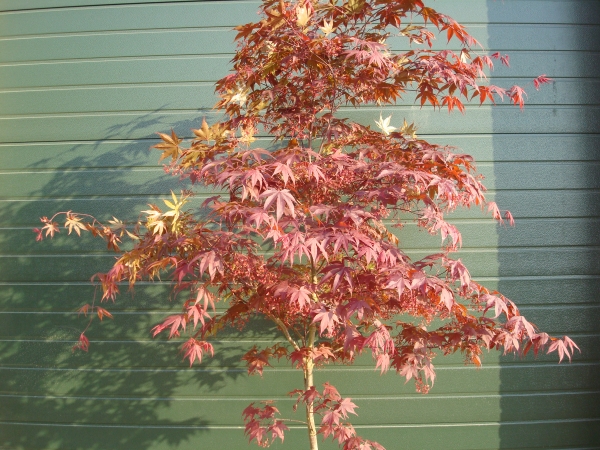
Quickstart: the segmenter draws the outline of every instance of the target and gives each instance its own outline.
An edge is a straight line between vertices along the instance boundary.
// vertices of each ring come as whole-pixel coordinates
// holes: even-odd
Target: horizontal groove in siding
[[[14,372],[27,372],[32,373],[36,372],[84,374],[96,375],[105,373],[107,374],[114,373],[116,377],[123,373],[156,375],[181,374],[192,377],[197,373],[241,372],[247,374],[247,368],[211,368],[203,367],[201,363],[191,367],[185,366],[174,368],[121,368],[109,366],[105,368],[81,367],[73,368],[55,367],[6,367],[0,366],[0,371],[5,373]],[[490,374],[498,370],[504,370],[517,372],[523,370],[533,373],[544,370],[555,371],[566,371],[571,368],[586,370],[600,370],[600,360],[595,362],[586,362],[574,361],[568,364],[556,364],[552,362],[525,361],[508,365],[488,363],[476,369],[473,365],[457,364],[448,364],[435,369],[443,373],[457,373],[460,377],[471,372],[475,374],[479,372]],[[352,372],[363,373],[379,373],[380,370],[370,366],[348,366],[332,364],[317,368],[320,375],[341,375]],[[283,367],[266,367],[264,373],[269,376],[287,373],[299,373],[297,369],[287,366]],[[255,378],[251,376],[246,379],[263,383],[260,378]],[[501,394],[501,391],[497,390],[493,394]],[[105,389],[111,389],[106,384]]]
[[[149,295],[139,294],[135,297],[131,297],[127,291],[127,285],[122,285],[122,293],[118,295],[116,301],[108,303],[100,302],[104,307],[108,308],[114,317],[120,317],[126,320],[139,318],[149,321],[151,316],[157,316],[155,320],[160,321],[169,314],[181,314],[183,301],[188,298],[183,294],[172,301],[169,286],[164,285],[164,291],[149,298]],[[20,302],[16,301],[10,308],[4,308],[0,310],[0,319],[7,322],[11,320],[20,321],[43,319],[51,321],[72,320],[76,317],[80,320],[84,320],[78,310],[85,302],[89,302],[94,298],[93,293],[97,286],[91,283],[81,283],[58,284],[64,288],[89,287],[88,291],[78,296],[77,300],[57,308],[40,301],[39,307],[34,310],[25,308],[26,301]],[[531,295],[527,294],[527,302],[519,301],[519,309],[524,313],[531,311],[543,314],[572,309],[580,314],[582,309],[594,311],[598,307],[597,303],[584,299],[577,300],[577,294],[572,294],[573,299],[566,297],[560,300],[546,301],[547,292],[541,291]],[[0,334],[6,337],[33,336],[26,334],[34,332],[24,328],[13,331],[18,326],[9,324]],[[545,279],[546,290],[554,290],[559,288],[559,284],[574,280],[564,277],[556,277],[549,280]],[[43,299],[43,290],[51,290],[57,286],[46,283],[33,283],[30,287],[34,293],[36,288],[41,292],[36,296],[38,300]],[[600,280],[597,276],[586,280],[580,280],[583,288],[596,286]],[[217,298],[215,312],[211,309],[207,312],[212,316],[217,313],[223,313],[227,307]],[[478,278],[475,280],[493,290],[494,283],[488,282],[484,279]],[[2,283],[3,287],[8,289],[20,286],[13,283]],[[64,296],[64,292],[58,291],[53,294],[59,297]],[[521,292],[521,296],[525,296],[525,292]],[[77,289],[71,289],[73,294]],[[143,289],[143,285],[136,288]],[[51,292],[45,296],[52,296]],[[36,323],[34,328],[39,327]]]
[[[499,422],[492,421],[486,422],[431,423],[431,422],[420,424],[392,424],[370,425],[358,425],[354,428],[361,429],[392,428],[404,429],[402,428],[424,428],[447,427],[463,427],[467,428],[472,427],[508,425],[557,424],[595,422],[600,422],[600,419],[593,418],[585,419],[557,420],[530,420]],[[158,428],[181,429],[199,429],[208,428],[218,430],[245,429],[240,425],[236,426],[216,425],[205,426],[201,425],[165,425],[161,424],[153,425],[139,425],[109,424],[87,423],[83,424],[77,423],[54,423],[36,422],[0,421],[0,424],[36,426],[37,425],[63,427],[91,427],[114,428]],[[300,429],[305,431],[305,427],[292,425],[290,429]]]
[[[0,11],[23,11],[27,12],[38,9],[43,11],[47,11],[55,9],[70,9],[75,7],[80,8],[93,7],[119,6],[124,5],[135,5],[140,4],[144,5],[177,3],[181,3],[203,1],[213,1],[211,0],[1,0],[0,5]],[[248,0],[250,3],[254,0]]]
[[[233,38],[236,33],[232,26],[222,25],[206,25],[204,26],[151,27],[135,28],[127,28],[115,30],[107,29],[89,30],[70,32],[61,32],[42,34],[38,34],[11,36],[0,35],[0,42],[6,42],[8,43],[22,41],[38,40],[41,42],[46,39],[65,38],[72,38],[120,35],[155,34],[183,33],[214,32],[214,31],[232,33],[232,39],[223,42],[222,45],[231,46],[232,52],[236,51]]]
[[[479,277],[478,279],[484,282],[495,282],[501,279],[512,282],[521,281],[546,281],[558,279],[563,280],[596,280],[600,279],[600,275],[586,275],[576,274],[578,275],[553,276],[545,275],[533,276],[523,275],[500,277]],[[21,286],[25,287],[30,286],[84,286],[90,285],[89,281],[71,282],[52,281],[36,282],[25,282],[11,281],[7,282],[0,282],[0,286]],[[135,285],[145,287],[168,286],[172,283],[164,281],[138,281]],[[127,286],[127,282],[122,282],[118,285]],[[3,294],[0,290],[0,296]]]
[[[78,310],[85,302],[90,303],[94,297],[93,293],[96,286],[88,283],[91,292],[86,292],[64,306],[51,308],[42,302],[36,310],[29,310],[25,307],[28,301],[16,302],[11,307],[0,310],[0,320],[5,321],[7,325],[0,335],[6,337],[14,337],[19,339],[33,337],[39,338],[44,336],[42,325],[29,323],[30,328],[20,328],[8,322],[13,320],[17,323],[44,319],[46,323],[54,321],[60,326],[62,322],[66,323],[72,320],[84,320]],[[102,306],[109,309],[113,316],[126,321],[137,319],[146,321],[155,320],[157,324],[170,314],[181,314],[183,301],[188,298],[184,296],[177,297],[173,302],[171,292],[166,286],[163,295],[156,295],[150,298],[142,294],[132,298],[127,291],[127,286],[122,286],[123,291],[114,302],[107,303],[101,302]],[[599,313],[594,309],[598,307],[595,302],[584,299],[578,299],[577,294],[572,293],[570,298],[566,296],[559,300],[550,301],[546,292],[541,291],[528,296],[527,301],[519,301],[519,310],[527,315],[531,311],[535,314],[561,313],[561,309],[566,311],[565,317],[569,316],[571,312],[581,315],[581,310],[591,310],[593,315]],[[564,282],[564,276],[544,282],[548,285],[545,290],[549,290]],[[221,314],[227,309],[217,298],[215,311],[209,310],[208,315]],[[596,287],[599,281],[596,276],[595,282],[581,282],[582,286],[575,288],[583,289]],[[476,280],[492,290],[494,285],[478,277]],[[49,286],[44,283],[34,283],[32,287],[44,288],[50,290]],[[64,292],[57,291],[54,295],[58,297],[64,297]],[[110,336],[110,333],[106,334],[102,331],[102,336]],[[520,296],[525,296],[526,292],[521,292]],[[4,283],[5,288],[12,285]],[[148,331],[144,328],[145,338]],[[73,288],[78,286],[73,282]],[[155,323],[147,326],[153,327]],[[90,315],[95,318],[95,313]],[[591,320],[591,316],[585,318]]]
[[[118,346],[128,347],[143,346],[169,348],[178,348],[184,343],[185,337],[169,339],[164,334],[154,339],[149,331],[145,337],[136,338],[100,339],[90,339],[90,343],[96,346]],[[274,325],[264,332],[262,337],[253,336],[257,330],[246,331],[247,335],[241,338],[237,336],[232,336],[209,340],[216,348],[232,348],[237,352],[238,347],[251,348],[254,344],[263,345],[271,345],[274,339],[279,339],[279,332]],[[33,337],[29,338],[0,339],[0,343],[5,346],[24,344],[51,346],[71,345],[78,342],[80,331],[69,327],[69,330],[61,330],[63,335],[69,334],[71,336],[45,336],[37,338]],[[592,334],[574,331],[567,332],[572,338],[581,342],[600,339],[600,333]],[[504,355],[490,350],[491,354],[482,357],[491,358],[497,364],[507,358],[514,357],[513,364],[519,364],[518,356],[511,353]],[[436,360],[438,363],[445,361],[444,365],[455,365],[460,361],[464,362],[463,356],[458,353],[450,356],[438,356]],[[369,351],[365,350],[362,356],[357,356],[358,363],[356,367],[363,365],[371,366],[373,362],[370,357]],[[274,368],[289,367],[289,363],[279,364],[273,358]],[[580,352],[574,351],[574,362],[587,361],[578,356]],[[558,358],[556,353],[549,355],[547,361],[553,361]],[[242,353],[237,353],[240,364],[245,367],[246,363],[241,361]],[[595,352],[592,361],[600,361],[597,357],[597,350],[593,348]],[[236,367],[227,365],[217,365],[217,368]],[[530,362],[538,359],[530,358],[531,354],[525,358]],[[2,367],[21,367],[14,364],[6,365]],[[205,355],[203,362],[213,358]],[[228,331],[235,334],[239,330],[229,329]],[[86,318],[81,318],[82,324],[87,324]],[[343,366],[344,362],[338,362],[337,366]],[[184,363],[180,367],[190,367]],[[432,325],[430,329],[438,329]],[[282,335],[280,340],[286,339]],[[28,367],[24,362],[23,367]],[[590,357],[591,353],[586,356]],[[104,326],[100,324],[96,326]]]
[[[352,394],[352,399],[357,402],[364,401],[394,401],[411,400],[425,398],[432,401],[458,399],[462,400],[475,399],[523,398],[564,397],[589,395],[594,396],[600,395],[600,391],[588,390],[573,391],[533,392],[503,393],[467,393],[461,394],[453,393],[449,394],[435,393],[429,393],[426,397],[416,392],[412,395],[387,394],[383,396],[363,394]],[[191,402],[213,402],[217,401],[228,402],[243,402],[260,400],[264,398],[264,394],[249,395],[233,397],[216,394],[202,397],[188,396],[156,396],[152,395],[141,397],[133,395],[126,396],[112,395],[101,395],[95,396],[81,394],[67,395],[38,395],[32,394],[25,396],[30,399],[65,400],[88,400],[124,402],[137,401],[178,402],[184,403]],[[295,403],[295,399],[283,394],[272,396],[267,396],[269,400]],[[0,398],[9,399],[15,399],[22,398],[22,395],[1,393]],[[297,375],[301,375],[301,371],[297,371]]]
[[[4,330],[0,330],[0,336],[6,337],[13,337],[19,340],[27,339],[28,329],[19,325],[10,325],[11,320],[25,321],[29,318],[45,318],[49,320],[56,320],[57,324],[62,320],[70,320],[74,319],[85,320],[85,316],[75,309],[67,310],[53,309],[49,311],[39,310],[32,311],[12,310],[0,310],[0,319],[10,324]],[[182,312],[183,299],[188,297],[183,295],[173,302],[168,297],[163,299],[164,306],[171,306],[167,309],[143,309],[125,310],[113,309],[118,302],[102,302],[111,312],[115,318],[119,317],[125,320],[136,319],[149,321],[160,320],[172,311],[178,313]],[[590,311],[594,314],[600,314],[600,304],[593,304],[569,302],[561,303],[546,303],[524,304],[519,305],[519,310],[524,313],[530,311],[541,313],[564,310],[566,315],[570,313],[579,314],[583,311]],[[215,305],[215,310],[209,309],[207,313],[211,316],[226,311],[226,306],[217,299]],[[47,287],[48,283],[38,283],[39,287]],[[232,328],[230,332],[241,333]],[[266,320],[269,329],[272,325]],[[122,282],[122,288],[126,286]],[[96,316],[92,312],[91,316]]]

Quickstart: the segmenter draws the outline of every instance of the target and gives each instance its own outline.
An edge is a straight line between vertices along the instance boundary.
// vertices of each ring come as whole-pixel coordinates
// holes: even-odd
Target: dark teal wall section
[[[600,2],[555,2],[544,8],[537,2],[530,2],[520,15],[523,24],[506,23],[501,3],[488,1],[490,23],[501,24],[515,36],[527,32],[530,37],[519,49],[509,45],[499,26],[489,28],[488,47],[494,51],[510,51],[512,62],[525,60],[536,53],[535,63],[516,68],[524,82],[544,72],[555,81],[537,93],[529,83],[529,103],[537,105],[519,114],[524,127],[506,131],[502,115],[493,113],[494,194],[499,204],[515,213],[517,226],[510,229],[498,228],[498,287],[522,306],[522,311],[537,325],[558,335],[568,334],[578,342],[582,351],[571,364],[562,365],[560,376],[555,365],[529,358],[522,360],[506,357],[500,363],[501,426],[499,430],[500,448],[600,448],[600,408],[597,398],[600,387],[600,354],[597,349],[600,342],[600,240],[598,186],[600,175],[600,105],[597,88],[600,77],[600,67],[595,62],[600,54]],[[490,81],[499,84],[511,83],[514,70],[499,68]],[[568,111],[569,124],[550,124],[551,117]],[[563,44],[545,38],[550,33]],[[540,14],[546,15],[542,24],[537,19]],[[563,94],[566,89],[572,93],[567,97]]]
[[[36,244],[31,230],[42,216],[65,210],[88,212],[102,218],[134,218],[151,202],[159,202],[180,185],[157,165],[158,153],[148,151],[158,132],[173,129],[187,137],[203,118],[215,118],[212,84],[226,73],[234,48],[232,26],[255,19],[256,1],[47,0],[0,0],[0,449],[149,449],[246,448],[240,411],[252,401],[274,398],[289,418],[293,402],[284,394],[300,386],[301,375],[282,364],[266,371],[263,378],[248,376],[238,357],[244,349],[273,339],[276,332],[255,326],[243,334],[231,329],[215,342],[216,356],[190,369],[178,353],[179,342],[152,339],[148,330],[173,309],[165,284],[143,284],[110,307],[115,319],[90,328],[90,353],[70,352],[85,324],[75,309],[98,294],[88,280],[93,273],[109,268],[113,257],[99,241],[62,236]],[[376,373],[368,356],[352,367],[332,367],[317,373],[316,383],[330,381],[361,407],[354,423],[362,434],[394,449],[598,448],[600,406],[598,335],[600,187],[598,148],[600,64],[598,5],[597,1],[512,0],[437,0],[434,6],[466,24],[487,49],[510,52],[513,69],[496,71],[492,81],[502,85],[524,84],[544,71],[557,82],[538,93],[529,85],[529,108],[522,113],[507,105],[471,109],[465,116],[417,108],[409,95],[403,105],[390,109],[394,121],[416,121],[421,135],[435,141],[456,146],[475,156],[490,188],[489,195],[519,218],[516,229],[500,229],[477,210],[457,211],[452,217],[465,233],[462,257],[477,278],[512,295],[540,326],[555,332],[573,334],[584,351],[572,364],[557,365],[555,357],[542,356],[535,362],[486,354],[482,370],[464,365],[460,355],[437,360],[438,380],[429,396],[419,395],[399,377]],[[415,256],[439,242],[407,225],[402,239]],[[305,431],[293,428],[280,448],[305,449]],[[371,124],[381,110],[370,106],[347,116]],[[323,448],[338,448],[329,441]]]

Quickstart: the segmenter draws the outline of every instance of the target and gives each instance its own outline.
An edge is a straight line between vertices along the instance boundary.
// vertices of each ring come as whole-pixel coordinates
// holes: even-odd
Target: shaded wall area
[[[503,358],[500,365],[501,424],[499,430],[501,448],[598,448],[600,444],[600,356],[598,345],[600,341],[600,127],[600,4],[595,1],[529,1],[499,2],[489,1],[489,50],[510,54],[511,69],[497,68],[490,82],[501,85],[519,84],[527,89],[529,104],[515,121],[507,124],[498,107],[493,114],[494,196],[501,207],[511,210],[516,220],[516,228],[498,229],[498,280],[489,280],[522,307],[522,312],[540,328],[558,336],[570,335],[582,349],[570,363],[555,364],[555,358]],[[538,91],[534,90],[531,79],[543,73],[555,80]]]

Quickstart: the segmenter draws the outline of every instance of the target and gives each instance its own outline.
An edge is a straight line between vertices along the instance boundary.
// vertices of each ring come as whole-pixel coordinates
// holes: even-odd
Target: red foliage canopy
[[[153,329],[154,335],[167,330],[170,338],[185,333],[184,356],[192,363],[214,349],[208,340],[226,325],[242,328],[256,315],[271,320],[282,332],[282,341],[263,349],[254,348],[244,355],[250,373],[261,373],[271,358],[286,358],[305,373],[304,389],[293,392],[306,407],[311,448],[316,448],[314,413],[323,415],[318,433],[335,438],[344,449],[383,448],[379,444],[357,437],[352,426],[343,422],[356,406],[327,384],[321,393],[312,385],[313,366],[333,362],[351,363],[357,355],[368,349],[382,372],[392,369],[425,393],[435,380],[434,356],[462,352],[467,360],[479,366],[482,349],[498,349],[505,352],[554,351],[569,358],[576,345],[567,337],[559,340],[539,331],[522,316],[512,301],[474,281],[461,261],[450,256],[461,244],[461,232],[444,217],[458,207],[479,206],[502,223],[501,211],[484,197],[485,188],[474,171],[473,158],[416,137],[414,124],[392,127],[390,117],[373,118],[379,130],[344,117],[353,106],[394,104],[412,90],[419,104],[462,111],[472,98],[481,103],[507,97],[522,108],[525,91],[516,85],[508,89],[481,84],[485,69],[494,66],[464,27],[418,0],[350,0],[346,2],[265,0],[261,8],[262,21],[237,27],[238,50],[233,60],[233,71],[215,84],[225,118],[211,126],[204,121],[187,147],[175,133],[162,134],[158,148],[173,174],[190,178],[192,182],[224,193],[203,202],[210,212],[202,216],[183,209],[190,192],[165,202],[166,210],[152,204],[130,232],[116,219],[106,226],[89,216],[66,213],[66,227],[79,233],[84,229],[105,238],[114,250],[126,234],[135,242],[131,250],[122,252],[110,272],[97,275],[104,289],[103,300],[115,299],[120,281],[128,280],[130,284],[167,274],[184,300],[181,314],[170,316]],[[284,435],[285,425],[274,417],[278,410],[269,403],[260,408],[252,405],[243,412],[248,437],[262,445]],[[392,230],[410,222],[442,238],[439,252],[416,261],[407,256]],[[431,49],[435,31],[457,41],[461,51]],[[46,219],[38,237],[53,235],[59,229],[53,218]],[[262,148],[256,136],[272,136],[275,148]],[[227,302],[225,313],[208,313],[215,301]],[[411,44],[409,51],[392,52],[401,37]],[[90,307],[101,317],[110,315],[105,309]],[[550,80],[542,75],[535,80],[535,87]],[[87,351],[88,342],[83,334],[80,347]],[[495,54],[505,64],[509,57]]]

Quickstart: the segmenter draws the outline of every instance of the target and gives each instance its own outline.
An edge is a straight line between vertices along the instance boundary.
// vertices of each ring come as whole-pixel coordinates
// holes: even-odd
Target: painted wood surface
[[[62,209],[89,212],[103,218],[133,218],[150,202],[159,201],[179,185],[157,166],[158,153],[148,152],[157,132],[172,129],[187,136],[203,117],[215,117],[212,82],[226,74],[233,49],[231,26],[253,19],[256,1],[51,0],[0,0],[0,407],[0,449],[131,449],[246,448],[240,411],[251,401],[277,397],[284,412],[292,406],[285,393],[299,386],[301,375],[281,364],[265,372],[264,378],[247,377],[238,356],[244,348],[273,339],[277,333],[256,323],[244,335],[231,329],[216,342],[217,356],[190,370],[177,353],[178,343],[151,339],[148,329],[175,307],[168,300],[168,286],[143,284],[112,307],[116,318],[90,330],[90,353],[70,353],[83,324],[74,310],[96,294],[87,281],[94,272],[107,269],[113,257],[98,241],[64,237],[36,244],[31,229],[40,217]],[[483,369],[464,366],[460,355],[437,360],[438,379],[430,395],[422,396],[393,373],[380,377],[367,356],[352,367],[333,367],[317,372],[317,383],[329,380],[360,406],[357,429],[391,449],[518,449],[541,448],[588,449],[600,447],[600,227],[600,93],[600,6],[597,1],[513,0],[437,0],[434,6],[464,23],[489,51],[510,52],[511,68],[498,67],[490,81],[502,85],[523,84],[529,94],[529,107],[522,112],[507,105],[469,109],[465,116],[416,107],[408,95],[403,105],[385,110],[398,120],[416,121],[421,135],[433,141],[453,145],[475,156],[492,198],[515,214],[516,228],[499,228],[477,210],[457,211],[453,217],[465,235],[461,256],[478,279],[512,297],[533,322],[552,333],[572,335],[583,350],[570,364],[557,365],[554,357],[517,359],[492,353],[485,355]],[[399,236],[404,246],[417,257],[438,241],[408,225]],[[372,106],[346,112],[349,117],[369,125],[381,110]],[[305,448],[304,430],[292,429],[281,448]],[[542,72],[556,80],[538,93],[528,81]]]

